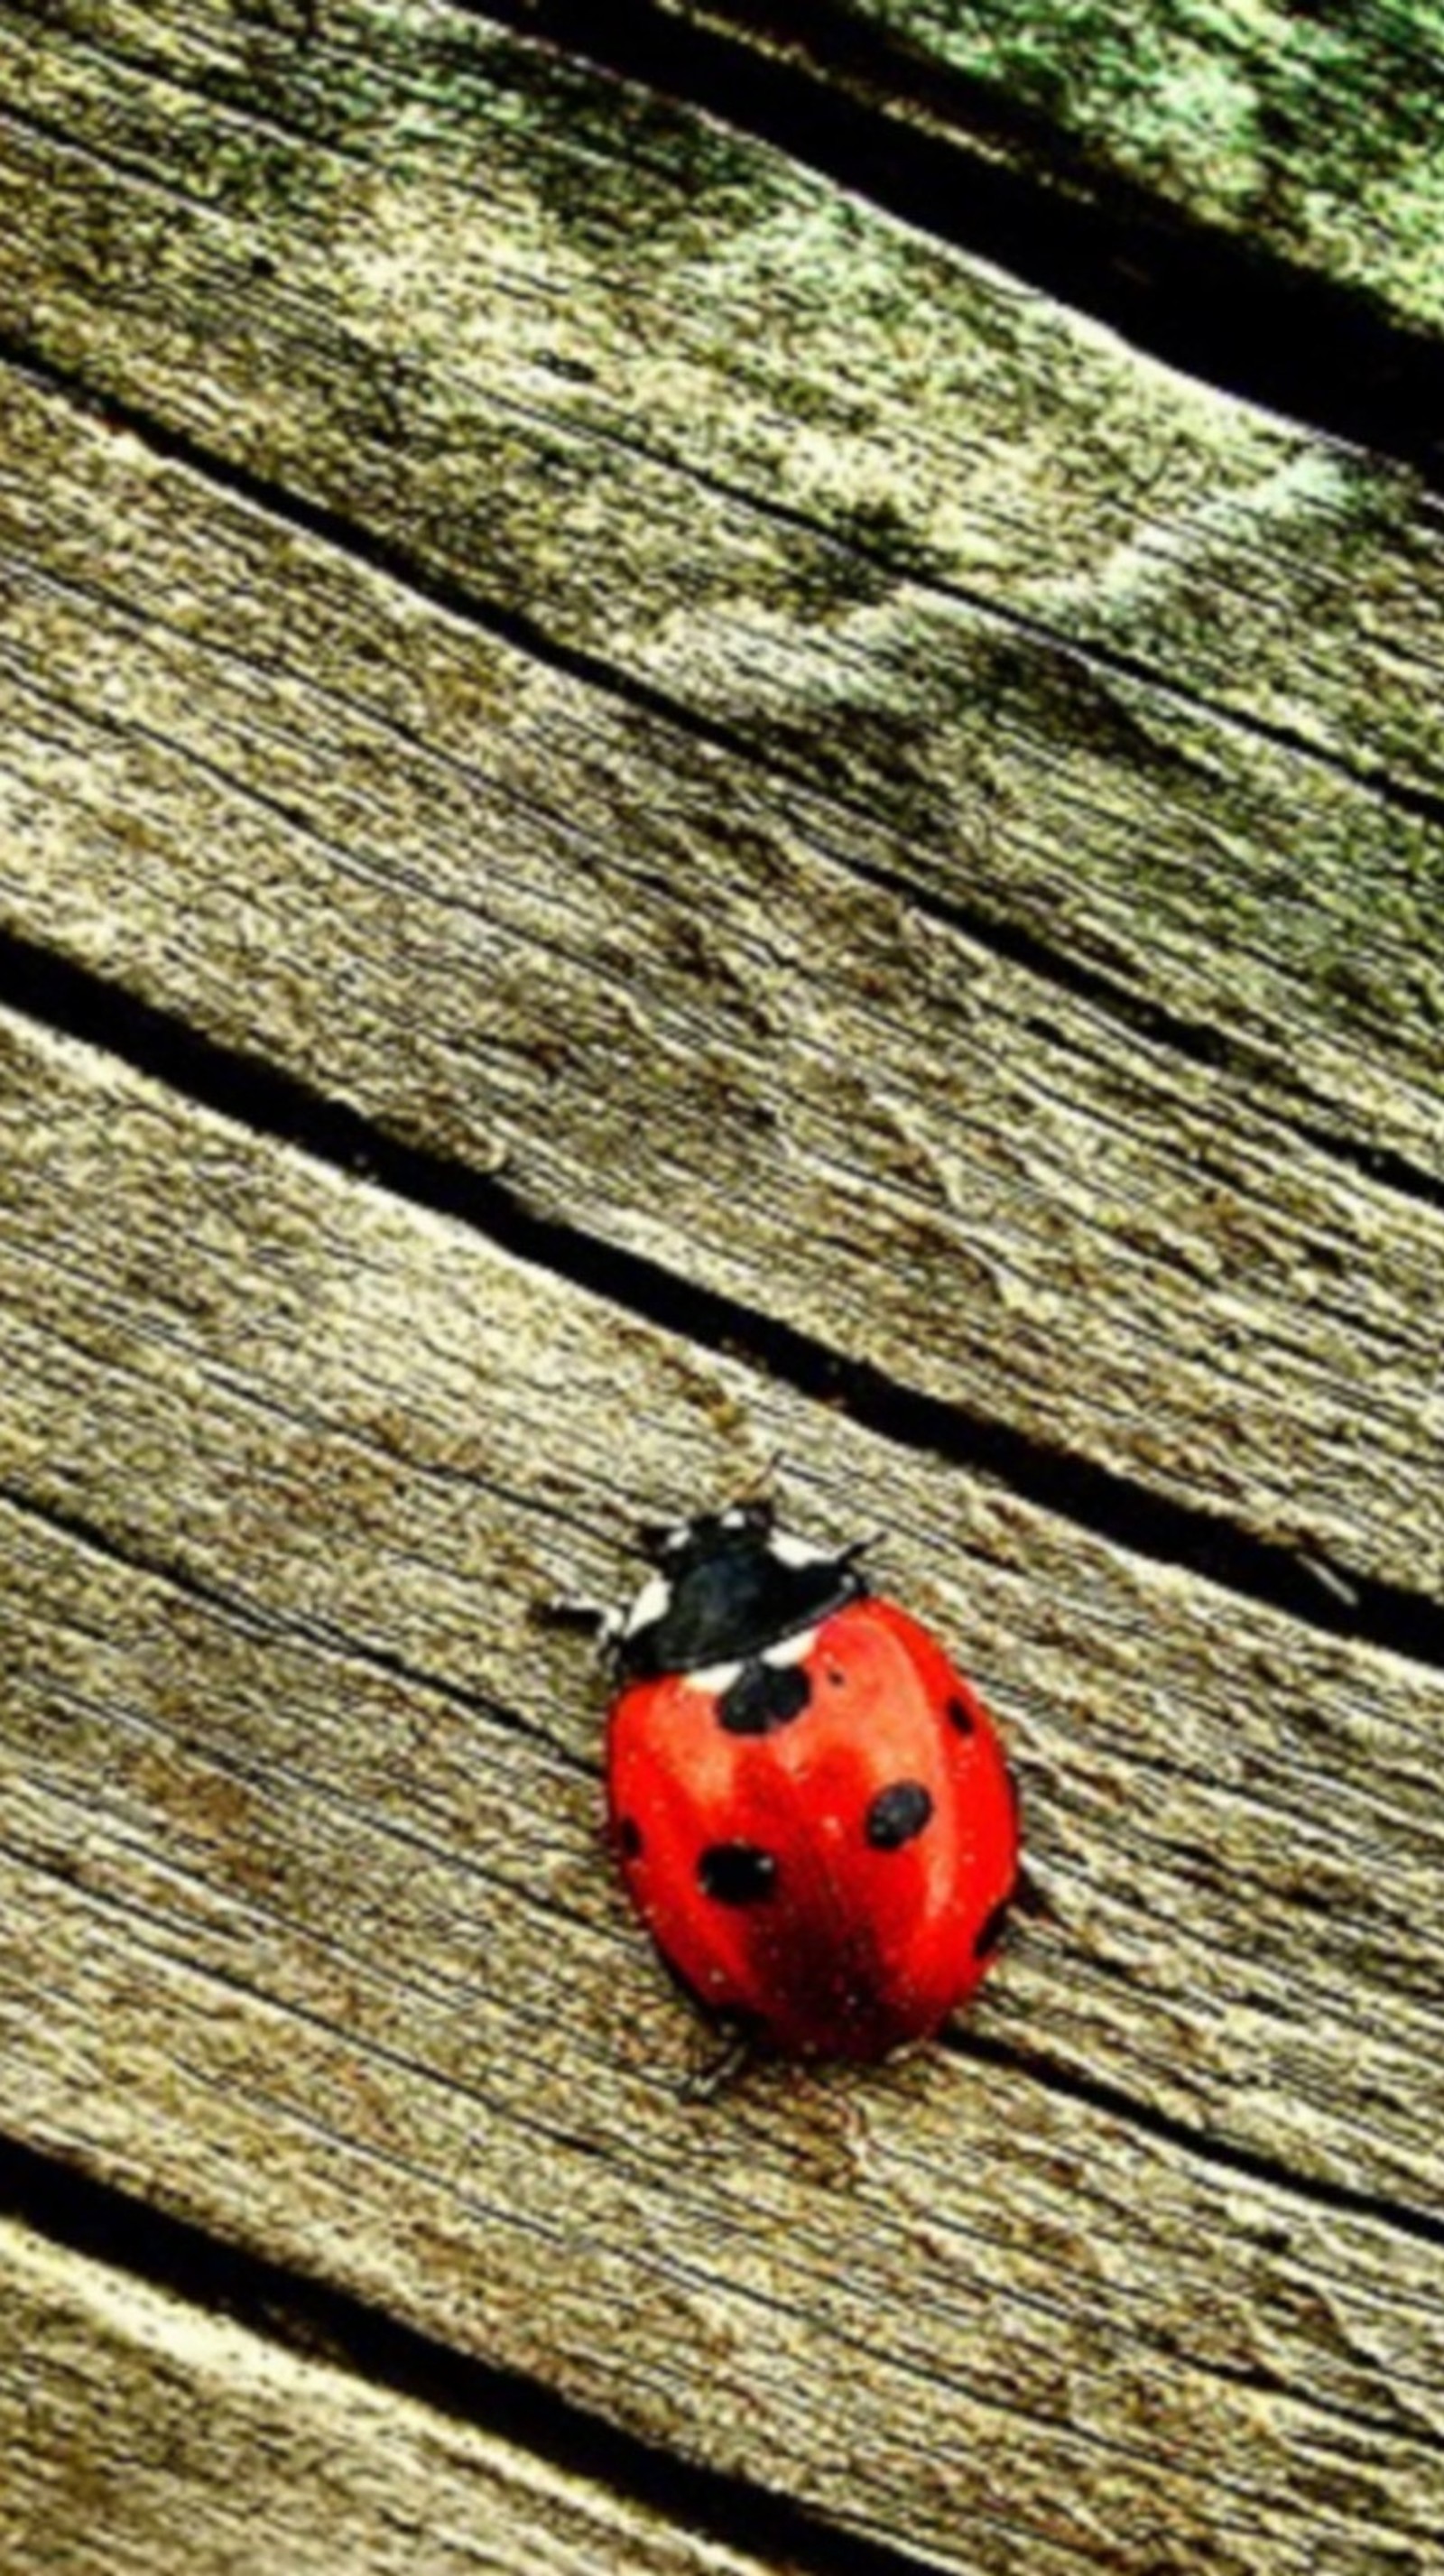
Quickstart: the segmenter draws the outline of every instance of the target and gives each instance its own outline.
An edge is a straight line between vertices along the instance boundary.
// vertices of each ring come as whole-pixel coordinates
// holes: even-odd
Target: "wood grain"
[[[1444,616],[1440,520],[1409,478],[1209,392],[733,132],[441,1],[0,5],[0,990],[73,1030],[0,1014],[0,2026],[8,2136],[28,2155],[425,2336],[675,2460],[728,2474],[843,2532],[962,2576],[1437,2576],[1444,2511],[1444,1990],[1437,1672],[1105,1541],[1100,1493],[1195,1514],[1228,1565],[1254,1540],[1318,1566],[1331,1603],[1438,1600]],[[878,1573],[946,1634],[999,1709],[1021,1777],[1035,1900],[976,2013],[937,2048],[869,2074],[762,2067],[714,2102],[688,2082],[713,2048],[628,1919],[599,1845],[600,1675],[546,1605],[619,1590],[631,1520],[737,1491],[780,1449],[794,1517],[831,1539],[879,1529]],[[329,2370],[8,2229],[0,2253],[35,2338],[0,2514],[149,2572],[169,2525],[191,2563],[252,2564],[308,2491],[318,2565],[737,2562],[347,2370]],[[815,1398],[867,1382],[869,1428]]]
[[[309,49],[232,12],[65,3],[25,29],[26,109],[7,129],[14,216],[0,250],[43,363],[144,407],[149,449],[9,376],[4,914],[9,924],[460,1163],[500,1169],[518,1202],[785,1323],[1031,1445],[1132,1480],[1353,1580],[1438,1591],[1444,1543],[1433,1501],[1440,1210],[1441,831],[1416,799],[1438,749],[1419,690],[1444,632],[1436,534],[1403,485],[1177,382],[735,141],[443,9],[332,9]],[[1202,581],[1172,643],[1154,623],[1153,545],[1129,495],[1168,488],[1170,525],[1236,529],[1185,558]],[[1056,601],[1098,570],[1126,617],[1126,671]],[[1307,534],[1277,550],[1237,496],[1267,487]],[[888,495],[887,570],[857,526],[869,493]],[[782,439],[842,379],[857,408]],[[1271,694],[1285,641],[1291,744]]]
[[[1369,1040],[1374,990],[1418,905],[1403,853],[1370,933],[1358,917],[1368,873],[1337,924],[1314,893],[1294,914],[1302,940],[1355,947],[1356,1028],[1338,1025],[1318,984],[1289,992],[1285,902],[1273,907],[1283,962],[1252,1009],[1232,1008],[1220,1064],[1204,1062],[998,944],[900,872],[900,834],[713,752],[397,591],[394,585],[11,383],[12,465],[0,503],[6,553],[1,897],[6,923],[459,1163],[498,1172],[516,1202],[736,1299],[959,1409],[1133,1477],[1308,1557],[1428,1593],[1444,1571],[1433,1447],[1441,1214],[1358,1171],[1313,1127],[1316,1101],[1418,1140],[1439,1127],[1439,1095],[1420,957],[1421,1020],[1394,1054]],[[1061,778],[1059,740],[1040,727],[1027,748],[1033,776]],[[1199,922],[1195,983],[1218,986],[1226,966]],[[1098,794],[1142,806],[1116,762],[1101,763]]]
[[[7,1497],[0,2022],[13,2130],[39,2146],[547,2385],[647,2437],[952,2568],[1249,2570],[1431,2568],[1441,2516],[1440,1885],[1433,1682],[1407,1667],[1122,1557],[981,1482],[903,1454],[380,1193],[193,1110],[102,1057],[5,1023],[0,1473]],[[695,2029],[626,1919],[597,1852],[596,1683],[575,1644],[535,1624],[548,1596],[616,1588],[618,1510],[736,1486],[777,1443],[794,1452],[793,1511],[825,1535],[886,1519],[888,1577],[953,1637],[1005,1715],[1046,1898],[959,2041],[868,2077],[763,2070],[719,2104],[685,2099]]]
[[[1121,180],[1148,190],[1184,215],[1297,265],[1367,290],[1404,323],[1437,330],[1444,318],[1437,245],[1444,222],[1444,48],[1437,11],[1424,0],[1365,0],[1345,13],[1312,13],[1277,5],[1220,11],[1199,0],[1073,0],[1064,10],[1032,0],[963,8],[953,0],[851,0],[839,8],[804,0],[658,0],[662,13],[754,43],[769,61],[799,63],[850,93],[929,128],[971,128],[977,147],[1060,198],[1057,218]]]
[[[418,573],[731,729],[819,775],[928,779],[927,739],[937,723],[920,636],[984,616],[989,648],[974,688],[987,705],[1044,647],[1044,672],[1130,706],[1129,675],[1169,687],[1156,721],[1191,733],[1195,700],[1315,747],[1347,774],[1439,792],[1444,760],[1439,704],[1441,529],[1411,478],[1141,360],[1114,336],[687,108],[594,72],[439,0],[328,0],[309,42],[280,11],[200,0],[49,0],[44,15],[4,0],[0,55],[9,107],[0,135],[0,267],[10,347],[395,548]],[[795,737],[797,629],[813,637],[828,738]]]
[[[757,2563],[409,2397],[366,2385],[338,2364],[301,2355],[127,2273],[66,2250],[22,2224],[0,2219],[0,2288],[7,2328],[0,2340],[0,2429],[7,2471],[0,2487],[0,2564],[57,2575],[214,2576],[270,2565],[291,2575],[468,2576],[476,2569],[583,2576],[614,2567],[649,2576],[756,2576]]]

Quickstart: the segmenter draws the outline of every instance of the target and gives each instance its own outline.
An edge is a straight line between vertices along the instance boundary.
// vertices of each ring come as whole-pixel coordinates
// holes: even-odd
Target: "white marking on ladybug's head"
[[[652,1573],[636,1593],[625,1615],[621,1630],[622,1638],[630,1640],[643,1629],[655,1625],[666,1617],[672,1598],[672,1587],[661,1573]]]
[[[825,1561],[829,1558],[831,1552],[787,1531],[775,1530],[770,1535],[767,1542],[769,1552],[784,1566],[798,1568]]]
[[[726,1507],[718,1517],[718,1527],[727,1530],[736,1530],[748,1526],[754,1515],[749,1506],[739,1504]]]
[[[805,1662],[816,1643],[818,1630],[814,1627],[785,1638],[763,1650],[760,1660],[769,1667],[785,1667]]]
[[[719,1697],[732,1688],[743,1672],[745,1666],[739,1660],[689,1671],[681,1676],[682,1687],[711,1694]]]

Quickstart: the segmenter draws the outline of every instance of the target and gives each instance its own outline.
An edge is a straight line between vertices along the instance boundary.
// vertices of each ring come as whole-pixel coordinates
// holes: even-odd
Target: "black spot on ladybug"
[[[933,1812],[933,1801],[926,1787],[916,1781],[899,1781],[875,1794],[867,1810],[864,1829],[867,1842],[873,1849],[890,1850],[898,1848],[917,1836],[927,1824]]]
[[[697,1870],[698,1882],[704,1894],[727,1906],[744,1906],[766,1900],[774,1892],[777,1876],[777,1863],[773,1855],[755,1845],[740,1840],[709,1845],[700,1854]]]
[[[778,1666],[757,1662],[747,1664],[718,1702],[718,1720],[726,1732],[747,1736],[769,1734],[799,1716],[811,1697],[811,1681],[801,1665]]]
[[[1000,1946],[1007,1924],[1010,1900],[1005,1898],[992,1909],[980,1927],[973,1944],[975,1958],[982,1960],[992,1954]]]
[[[953,1727],[962,1735],[970,1737],[976,1730],[976,1722],[973,1712],[959,1695],[953,1694],[947,1701],[946,1714]]]
[[[644,1846],[644,1839],[640,1828],[632,1816],[625,1816],[620,1819],[617,1831],[618,1847],[623,1860],[634,1861],[641,1856]]]

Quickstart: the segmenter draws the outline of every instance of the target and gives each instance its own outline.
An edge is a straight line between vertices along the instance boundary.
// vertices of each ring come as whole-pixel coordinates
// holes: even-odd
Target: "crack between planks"
[[[592,1768],[547,1731],[515,1711],[449,1677],[414,1664],[407,1657],[327,1621],[269,1609],[257,1600],[212,1584],[178,1559],[121,1540],[82,1513],[0,1480],[0,1505],[118,1568],[165,1585],[260,1642],[279,1642],[337,1658],[422,1692],[529,1741],[572,1770],[586,1777]],[[0,933],[0,999],[3,995],[3,937]]]
[[[853,535],[844,537],[801,508],[691,463],[674,452],[639,439],[628,443],[649,462],[673,469],[704,490],[775,525],[799,533],[850,562],[859,562],[920,594],[964,610],[980,624],[1033,645],[1058,662],[1132,682],[1162,701],[1204,716],[1220,730],[1318,765],[1392,808],[1431,825],[1444,822],[1444,793],[1393,776],[1376,762],[1362,763],[1320,738],[1253,710],[1245,711],[1098,634],[1076,634],[932,567]]]
[[[757,769],[779,774],[848,810],[848,800],[771,740],[754,737],[586,646],[567,643],[521,610],[488,598],[457,575],[423,562],[403,543],[211,447],[112,389],[97,387],[0,326],[0,363],[107,425],[136,437],[154,454],[362,564],[405,590],[588,687],[593,687]],[[1245,712],[1098,635],[1076,635],[927,566],[853,536],[844,537],[800,508],[714,473],[642,438],[616,442],[730,504],[967,613],[984,626],[1034,646],[1057,662],[1131,682],[1246,739],[1323,768],[1386,806],[1427,824],[1444,824],[1444,793],[1394,776],[1376,763],[1362,763],[1317,737],[1255,712]]]
[[[1396,320],[1371,290],[1319,276],[1269,248],[1188,212],[1086,148],[1039,111],[1010,102],[996,86],[926,56],[920,48],[828,0],[729,0],[729,13],[786,50],[761,50],[727,28],[685,22],[647,0],[612,0],[603,14],[591,0],[449,0],[464,16],[499,25],[718,119],[969,256],[982,258],[1115,331],[1167,365],[1336,440],[1372,448],[1425,475],[1436,489],[1444,479],[1444,344],[1430,331]],[[998,158],[1000,145],[1031,157],[1022,169]]]
[[[932,2563],[861,2533],[846,2531],[750,2476],[687,2459],[514,2368],[456,2349],[356,2292],[212,2231],[204,2223],[158,2207],[131,2186],[94,2176],[55,2152],[0,2134],[0,2212],[80,2259],[144,2283],[193,2313],[206,2312],[307,2364],[344,2373],[368,2388],[429,2410],[491,2440],[507,2442],[626,2503],[685,2522],[719,2546],[737,2549],[750,2564],[837,2571],[837,2576],[902,2576]],[[1432,2451],[1441,2447],[1429,2429],[1366,2424],[1370,2438],[1401,2436]],[[1345,2408],[1328,2409],[1341,2423],[1367,2423]],[[1292,2397],[1289,2387],[1259,2380],[1266,2393]],[[1017,2067],[1017,2054],[995,2049],[994,2054]]]
[[[802,786],[813,784],[805,769],[779,761],[744,734],[585,647],[566,643],[523,612],[487,598],[458,576],[424,563],[405,545],[235,459],[223,457],[197,439],[110,390],[97,388],[0,326],[0,363],[111,429],[133,436],[153,454],[277,521],[315,539],[437,609],[500,640],[534,660],[752,766],[781,769]]]
[[[98,391],[0,330],[0,363],[143,443],[158,456],[365,566],[404,590],[538,661],[770,776],[790,781],[845,815],[854,804],[776,748],[709,716],[605,658],[555,639],[525,616],[485,599],[454,576],[425,567],[402,546],[210,449],[118,397]],[[1247,1053],[1218,1026],[1180,1013],[1058,949],[1022,925],[940,893],[923,879],[847,853],[835,863],[1047,984],[1095,1007],[1143,1040],[1211,1070],[1248,1073]],[[1361,790],[1426,822],[1444,822],[1444,798],[1354,765],[1325,746],[1222,706],[1102,642],[1079,640],[951,584],[923,579],[919,585],[960,604],[999,630],[1018,634],[1065,660],[1138,681],[1236,731],[1333,771]],[[1352,1137],[1302,1114],[1278,1122],[1338,1164],[1413,1202],[1444,1211],[1444,1181],[1396,1148]],[[827,530],[782,505],[721,485],[737,501],[822,539]],[[251,787],[246,792],[303,830],[305,819]],[[907,570],[865,546],[852,549],[884,569]]]
[[[1258,1051],[1206,1018],[1186,1015],[1051,943],[1016,920],[938,890],[927,879],[814,839],[812,845],[819,858],[1054,989],[1083,1002],[1152,1047],[1247,1083],[1256,1069]],[[25,668],[11,666],[15,684],[31,698],[99,727],[121,742],[137,738],[194,765],[200,773],[302,836],[339,867],[375,881],[375,873],[311,822],[292,799],[278,797],[184,741],[128,715],[123,718],[51,687]],[[1444,1180],[1393,1147],[1342,1133],[1305,1113],[1329,1105],[1295,1070],[1293,1078],[1299,1109],[1254,1107],[1256,1115],[1378,1186],[1419,1204],[1444,1211]],[[77,583],[56,583],[72,595],[126,614],[124,603]],[[458,896],[438,895],[414,874],[405,881],[466,914],[475,910]],[[450,760],[411,732],[404,733],[411,746],[437,762]],[[816,791],[844,815],[855,809],[832,791]]]
[[[836,2576],[914,2576],[927,2562],[824,2521],[785,2495],[738,2474],[685,2459],[519,2372],[462,2352],[377,2308],[362,2297],[213,2236],[196,2222],[159,2210],[125,2187],[99,2180],[26,2143],[0,2136],[0,2210],[76,2256],[139,2279],[194,2312],[201,2307],[305,2362],[334,2369],[498,2441],[511,2442],[563,2474],[697,2532],[747,2563]]]
[[[1051,943],[1021,923],[940,890],[898,868],[813,840],[818,858],[1048,986],[1082,1002],[1151,1047],[1247,1084],[1256,1069],[1259,1051],[1213,1022],[1181,1013]],[[242,774],[133,716],[122,718],[52,688],[24,669],[14,671],[15,684],[30,697],[98,727],[120,741],[140,739],[187,762],[228,792],[278,819],[342,869],[378,882],[357,857],[315,826],[293,801],[271,795]],[[1293,1079],[1298,1108],[1254,1102],[1254,1114],[1274,1130],[1309,1144],[1324,1157],[1409,1201],[1444,1212],[1444,1180],[1393,1147],[1342,1133],[1306,1113],[1329,1105],[1295,1070]],[[414,874],[403,881],[464,913],[475,911],[458,896],[439,896]],[[569,963],[574,953],[533,929],[532,939]]]
[[[1114,977],[1051,944],[1024,925],[998,917],[991,910],[939,892],[900,871],[849,852],[837,862],[860,879],[1041,981],[1096,1009],[1146,1043],[1205,1068],[1248,1080],[1254,1051],[1214,1023],[1185,1015],[1146,993],[1132,991]],[[1411,1201],[1444,1212],[1444,1181],[1396,1149],[1341,1133],[1308,1117],[1305,1105],[1324,1105],[1295,1072],[1300,1109],[1272,1109],[1255,1100],[1254,1114],[1377,1185]]]
[[[989,2065],[1025,2078],[1066,2101],[1085,2108],[1206,2165],[1330,2213],[1361,2220],[1432,2247],[1444,2246],[1444,2215],[1277,2161],[1262,2151],[1201,2128],[1114,2085],[1050,2058],[1040,2050],[967,2028],[949,2028],[938,2043],[957,2059]],[[1431,2446],[1444,2449],[1444,2437],[1430,2436]]]
[[[875,1362],[843,1353],[809,1331],[532,1207],[505,1179],[395,1135],[362,1110],[316,1089],[296,1074],[202,1032],[176,1014],[14,934],[0,934],[0,1006],[117,1059],[211,1112],[476,1232],[512,1255],[673,1335],[741,1363],[809,1400],[824,1403],[881,1439],[997,1479],[1036,1507],[1074,1523],[1137,1557],[1172,1565],[1323,1632],[1375,1646],[1429,1667],[1444,1668],[1444,1602],[1251,1534],[1208,1508],[1167,1497],[1120,1471],[897,1379]]]

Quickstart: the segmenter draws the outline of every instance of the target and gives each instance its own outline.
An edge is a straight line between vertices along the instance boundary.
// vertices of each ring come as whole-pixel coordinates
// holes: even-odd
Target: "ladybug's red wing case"
[[[667,1959],[705,2005],[749,2017],[785,2051],[870,2059],[933,2029],[976,1985],[997,1942],[1016,1874],[1016,1813],[1011,1781],[988,1714],[927,1631],[893,1604],[871,1598],[854,1577],[841,1604],[798,1635],[760,1645],[727,1665],[660,1673],[624,1687],[612,1710],[607,1761],[612,1826],[629,1891]]]
[[[879,2015],[909,2037],[933,2028],[975,1989],[999,1945],[1016,1881],[1018,1824],[1015,1792],[993,1724],[981,1701],[926,1628],[889,1600],[870,1600],[840,1615],[830,1630],[825,1704],[831,1724],[844,1731],[862,1799],[862,1856],[850,1849],[844,1867],[848,1888],[874,1928],[880,1973]],[[844,1843],[855,1844],[853,1805],[843,1807]]]

